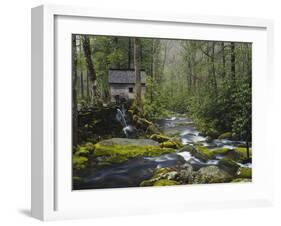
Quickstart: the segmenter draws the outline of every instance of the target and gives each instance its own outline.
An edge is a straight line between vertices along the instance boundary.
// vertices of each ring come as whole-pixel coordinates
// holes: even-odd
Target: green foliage
[[[152,80],[150,76],[147,76],[146,81],[146,94],[145,96],[143,108],[144,114],[148,119],[153,120],[160,118],[162,118],[167,117],[169,113],[166,107],[167,103],[167,99],[165,95],[161,89],[162,88],[158,86],[155,81]]]
[[[165,118],[172,114],[182,113],[192,118],[198,130],[212,139],[218,138],[223,139],[233,139],[251,142],[252,137],[251,130],[252,123],[251,72],[252,61],[251,56],[251,44],[245,43],[216,42],[206,41],[178,40],[169,40],[146,38],[141,38],[141,69],[146,72],[146,91],[138,117],[137,123],[153,122],[158,119]],[[132,38],[128,37],[90,36],[92,59],[95,66],[97,81],[97,92],[106,104],[109,100],[108,69],[134,69],[134,55]],[[86,67],[83,49],[77,47],[77,71],[85,73]],[[77,99],[79,104],[90,107],[88,100],[80,95]],[[152,125],[148,125],[150,132],[157,131]],[[76,85],[79,93],[82,85]],[[78,82],[81,75],[78,73]],[[86,84],[86,75],[84,80]]]
[[[238,135],[239,139],[244,140],[251,141],[251,136],[252,114],[252,107],[251,92],[252,94],[251,87],[251,81],[248,77],[247,79],[242,79],[238,81],[238,83],[236,91],[234,95],[235,103],[235,115],[234,120],[232,125],[234,133]]]

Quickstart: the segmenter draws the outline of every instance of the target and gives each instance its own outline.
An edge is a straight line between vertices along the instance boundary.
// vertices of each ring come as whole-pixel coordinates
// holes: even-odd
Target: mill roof
[[[135,71],[133,70],[116,70],[110,69],[108,73],[108,79],[109,83],[130,84],[135,84],[136,80]],[[145,79],[146,73],[143,71],[141,71],[141,83],[144,84],[145,84]]]

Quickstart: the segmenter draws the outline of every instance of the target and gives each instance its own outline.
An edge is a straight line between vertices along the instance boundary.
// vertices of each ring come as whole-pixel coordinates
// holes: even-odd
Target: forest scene
[[[180,40],[132,37],[87,35],[72,34],[72,190],[90,189],[159,186],[222,183],[243,183],[252,181],[252,44],[226,41]]]

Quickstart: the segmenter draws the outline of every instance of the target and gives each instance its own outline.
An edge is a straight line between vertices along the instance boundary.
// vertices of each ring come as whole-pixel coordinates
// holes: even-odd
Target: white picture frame
[[[271,159],[273,154],[266,139],[259,139],[266,136],[266,121],[269,114],[264,106],[271,104],[272,95],[271,88],[273,81],[272,65],[273,59],[273,24],[271,20],[247,18],[212,16],[189,15],[146,12],[106,10],[67,6],[43,5],[32,9],[32,187],[32,216],[42,220],[49,220],[94,217],[181,211],[213,208],[246,207],[271,205],[273,201],[273,178],[266,176],[273,168]],[[68,149],[71,132],[70,115],[71,98],[66,98],[70,93],[71,67],[67,67],[71,64],[71,46],[70,37],[72,33],[136,36],[211,40],[245,41],[253,43],[253,149],[255,153],[253,157],[253,182],[249,184],[226,184],[192,185],[175,186],[162,188],[133,188],[75,191],[71,191],[71,181],[69,177],[71,173],[71,149]],[[62,128],[67,132],[62,136],[60,132]],[[266,151],[266,156],[262,156],[262,151]],[[267,160],[262,162],[262,158]]]

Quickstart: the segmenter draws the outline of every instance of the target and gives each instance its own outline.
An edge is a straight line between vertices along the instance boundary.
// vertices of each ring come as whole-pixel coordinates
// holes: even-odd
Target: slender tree
[[[225,52],[224,48],[225,48],[224,42],[221,42],[221,46],[222,60],[223,67],[222,71],[223,69],[222,76],[224,79],[226,75],[226,68],[225,67],[226,63]]]
[[[78,125],[78,119],[77,100],[77,52],[76,35],[72,35],[72,87],[72,100],[73,98],[72,107],[72,112],[73,116],[72,121],[72,145],[75,146],[77,145],[78,139],[77,141],[78,135],[77,137]]]
[[[236,64],[235,48],[235,43],[233,42],[231,42],[231,75],[233,80],[235,80],[236,72],[235,64]]]
[[[136,79],[135,88],[136,92],[135,93],[135,98],[137,106],[140,106],[141,102],[141,67],[141,60],[140,56],[141,48],[141,42],[139,38],[134,38],[134,59],[135,75]]]
[[[80,82],[81,94],[81,98],[84,99],[84,86],[83,71],[82,59],[80,59]],[[79,57],[82,58],[82,38],[80,35],[79,44],[79,50],[80,54]]]
[[[89,78],[92,83],[92,98],[94,102],[97,102],[97,88],[96,73],[94,65],[92,59],[92,52],[90,46],[90,41],[89,36],[85,35],[83,41],[83,48],[86,60],[87,67],[88,73]]]

